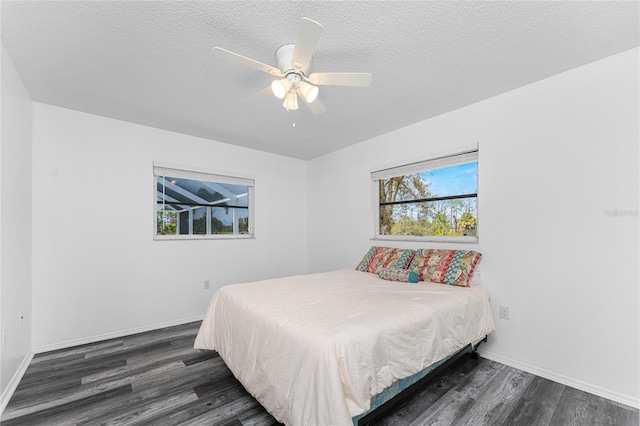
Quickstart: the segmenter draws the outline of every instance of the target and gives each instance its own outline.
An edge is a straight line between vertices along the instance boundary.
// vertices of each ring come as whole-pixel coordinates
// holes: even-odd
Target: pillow
[[[415,253],[407,269],[413,270],[419,274],[421,282],[425,280],[420,273],[422,269],[426,268],[429,258],[431,254],[431,249],[419,249],[415,251]]]
[[[417,273],[411,270],[392,267],[388,267],[384,268],[380,268],[379,277],[386,280],[402,282],[416,283],[419,281],[419,277]]]
[[[481,284],[481,263],[478,263],[475,268],[473,273],[470,279],[470,285],[473,286],[480,286]]]
[[[378,274],[380,270],[383,266],[389,257],[396,249],[392,248],[372,246],[369,250],[364,256],[358,265],[357,264],[356,270],[372,273]]]
[[[421,281],[425,281],[465,287],[471,287],[470,279],[473,275],[475,269],[483,254],[473,251],[457,250],[423,249],[418,250],[411,263],[409,268],[418,274]]]
[[[416,252],[415,250],[409,249],[394,249],[389,255],[383,265],[383,268],[391,267],[401,269],[407,269],[411,262]]]

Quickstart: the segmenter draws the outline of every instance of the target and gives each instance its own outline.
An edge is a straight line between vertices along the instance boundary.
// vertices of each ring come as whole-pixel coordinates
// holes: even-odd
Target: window
[[[372,172],[374,198],[376,201],[374,211],[375,239],[434,241],[478,242],[478,152],[477,148],[457,154]]]
[[[154,163],[155,193],[155,224],[154,233],[155,239],[229,238],[253,238],[253,197],[254,179],[244,178],[210,173],[173,166],[167,167]]]

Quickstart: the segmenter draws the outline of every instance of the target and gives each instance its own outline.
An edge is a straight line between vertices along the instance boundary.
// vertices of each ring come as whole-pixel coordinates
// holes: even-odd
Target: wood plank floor
[[[192,323],[127,337],[40,354],[35,356],[3,414],[0,422],[2,426],[23,425],[154,425],[179,425],[268,426],[278,424],[242,387],[215,352],[201,352],[191,349],[199,323]],[[640,424],[638,410],[585,393],[488,360],[465,357],[412,397],[373,424],[383,426],[430,425],[611,425],[619,426]]]

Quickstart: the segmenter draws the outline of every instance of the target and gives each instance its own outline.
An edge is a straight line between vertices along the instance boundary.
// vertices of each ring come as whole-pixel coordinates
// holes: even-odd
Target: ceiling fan
[[[254,101],[273,94],[280,99],[284,99],[283,107],[288,110],[298,110],[298,95],[315,115],[321,113],[326,110],[318,98],[319,90],[318,86],[343,86],[366,87],[370,85],[372,78],[371,73],[313,73],[309,74],[312,56],[320,37],[323,28],[322,25],[308,18],[302,18],[295,43],[284,45],[277,49],[275,54],[278,66],[277,68],[218,47],[213,47],[213,54],[226,59],[267,73],[278,78],[272,82],[270,86],[250,96],[247,100]]]

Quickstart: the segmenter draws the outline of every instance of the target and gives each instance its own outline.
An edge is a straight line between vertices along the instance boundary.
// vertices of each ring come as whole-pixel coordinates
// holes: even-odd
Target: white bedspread
[[[396,380],[412,375],[470,343],[480,339],[494,330],[494,324],[486,294],[480,287],[465,288],[429,283],[410,284],[386,281],[373,274],[352,270],[337,271],[225,286],[214,294],[195,342],[195,348],[216,350],[240,382],[276,419],[288,425],[305,426],[352,425],[351,418],[368,410],[371,397],[383,390]]]

